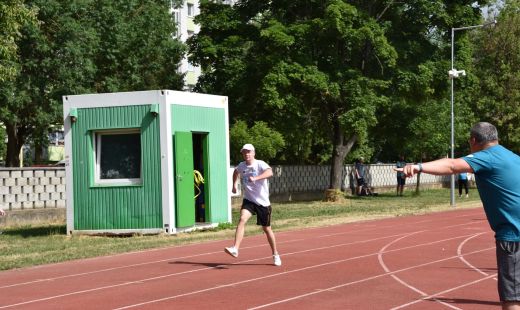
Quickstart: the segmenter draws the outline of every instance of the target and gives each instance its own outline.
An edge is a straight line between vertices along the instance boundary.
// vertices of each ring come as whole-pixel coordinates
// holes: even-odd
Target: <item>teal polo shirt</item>
[[[520,242],[520,157],[514,153],[500,145],[496,145],[484,150],[462,157],[471,167],[474,171],[476,184],[481,198],[488,221],[492,229],[495,233],[495,238],[499,240]]]

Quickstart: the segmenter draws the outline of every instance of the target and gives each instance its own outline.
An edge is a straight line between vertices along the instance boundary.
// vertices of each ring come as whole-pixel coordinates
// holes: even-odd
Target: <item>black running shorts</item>
[[[272,210],[271,206],[264,206],[258,205],[244,198],[243,203],[241,209],[245,209],[249,211],[252,215],[257,215],[257,225],[260,225],[266,227],[270,226],[271,216],[271,212]]]

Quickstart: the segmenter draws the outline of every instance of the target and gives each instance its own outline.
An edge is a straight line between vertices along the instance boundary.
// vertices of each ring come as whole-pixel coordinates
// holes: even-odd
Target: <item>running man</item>
[[[240,219],[235,232],[235,241],[233,246],[225,248],[225,252],[234,257],[238,257],[239,249],[241,243],[244,236],[245,226],[248,221],[253,215],[257,214],[257,225],[261,225],[271,248],[273,257],[273,262],[275,266],[281,266],[282,262],[277,250],[275,236],[271,228],[271,216],[272,210],[269,198],[269,191],[267,179],[273,175],[271,167],[263,161],[255,159],[255,147],[251,144],[246,144],[241,148],[241,153],[244,159],[236,168],[233,174],[233,179],[232,192],[237,193],[237,184],[239,176],[241,177],[241,183],[244,190],[244,197],[240,213]]]

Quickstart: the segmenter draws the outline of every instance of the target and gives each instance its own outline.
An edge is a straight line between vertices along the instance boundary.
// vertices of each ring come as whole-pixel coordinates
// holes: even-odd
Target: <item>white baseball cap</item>
[[[251,144],[244,144],[242,148],[241,149],[241,153],[244,150],[255,151],[255,149],[253,145]]]

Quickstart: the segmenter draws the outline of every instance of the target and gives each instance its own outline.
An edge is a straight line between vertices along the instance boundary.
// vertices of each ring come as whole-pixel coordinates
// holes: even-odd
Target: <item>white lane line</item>
[[[0,309],[39,302],[75,295],[103,290],[113,288],[135,284],[145,284],[143,283],[176,276],[219,268],[226,265],[221,265],[194,269],[186,271],[142,279],[111,285],[93,288],[85,290],[77,291],[41,298],[26,301],[19,303],[2,306],[0,306]],[[304,250],[283,254],[282,256],[294,255],[308,252],[317,251],[339,247],[358,244],[366,243],[379,240],[383,240],[389,238],[393,238],[404,234],[397,234],[394,235],[354,242],[345,243],[329,246]],[[459,236],[427,243],[423,245],[429,245],[456,239],[467,236]],[[244,263],[266,259],[268,257],[263,257],[230,264],[228,265],[236,265]],[[361,258],[369,257],[377,254],[376,252],[364,255],[339,261],[338,262]],[[303,270],[324,266],[331,264],[331,262],[307,267],[300,269]],[[417,247],[422,245],[414,245],[414,246],[391,250],[390,252],[402,250],[409,248]],[[278,273],[271,276],[281,275],[286,273]],[[244,283],[250,281],[246,280]]]
[[[0,306],[0,309],[27,304],[39,302],[69,296],[102,290],[106,289],[119,287],[134,284],[142,284],[145,282],[176,276],[219,268],[227,265],[225,264],[214,266],[206,267],[179,272],[148,278],[111,285],[93,288],[85,290],[71,292],[27,301],[10,305]],[[283,254],[283,256],[293,255],[303,253],[328,249],[364,243],[381,240],[394,237],[399,235],[395,235],[393,236],[386,236],[367,240],[345,243],[310,249],[289,253]],[[237,265],[245,263],[263,260],[270,257],[264,257],[236,262],[228,265]]]
[[[196,269],[178,273],[174,273],[160,276],[143,279],[132,281],[128,281],[123,283],[100,287],[96,287],[85,290],[77,291],[36,299],[10,305],[0,306],[0,309],[13,307],[14,306],[39,302],[59,298],[91,292],[112,288],[134,284],[139,284],[150,281],[184,274],[218,268],[227,264]],[[284,254],[283,256],[293,255],[313,251],[333,248],[343,246],[368,242],[394,237],[403,234],[396,234],[398,235],[387,236],[373,239],[341,244],[319,248],[317,248]],[[460,238],[466,235],[456,237],[440,240],[424,244],[427,245]],[[265,259],[265,257],[229,264],[231,265],[260,260]],[[458,226],[464,226],[474,224],[472,223],[464,223],[466,224],[453,225],[449,227]],[[371,256],[375,254],[369,254],[364,256],[360,256],[359,258]],[[329,264],[327,263],[324,264],[316,265],[316,267]],[[206,253],[195,255],[196,256],[206,255]],[[421,246],[419,244],[411,247]],[[171,258],[168,260],[173,260],[176,258]],[[114,268],[119,270],[120,267]],[[44,281],[43,279],[38,282]],[[444,227],[439,229],[445,229]],[[405,248],[395,250],[401,250]],[[147,264],[146,262],[141,264]],[[310,268],[314,268],[312,265]],[[91,273],[97,273],[96,271]]]
[[[409,237],[415,234],[421,233],[422,231],[411,233],[405,236],[403,236],[394,240],[383,247],[378,254],[378,259],[380,264],[387,273],[391,272],[390,270],[384,262],[383,255],[388,247],[397,242],[401,240]],[[396,275],[391,273],[392,278],[402,285],[419,294],[424,297],[429,295],[428,294],[413,286],[409,284]],[[460,308],[456,307],[438,299],[433,298],[433,300],[443,305],[453,309],[461,310]]]
[[[410,270],[449,260],[456,259],[458,256],[452,256],[450,257],[441,259],[413,266],[412,266],[389,272],[391,273],[385,273],[355,281],[345,283],[324,289],[320,291],[315,291],[285,299],[251,308],[249,310],[259,309],[279,304],[309,296],[318,294],[324,291],[328,291],[333,290],[360,283],[369,281],[375,279]],[[492,247],[472,252],[472,254],[487,251],[493,249],[495,249]]]
[[[458,249],[457,250],[457,254],[459,254],[462,261],[471,268],[481,274],[485,276],[489,275],[488,273],[474,266],[468,261],[465,259],[463,254],[462,253],[462,248],[467,241],[483,234],[485,233],[479,233],[481,234],[477,234],[473,237],[467,238],[469,239],[464,240],[464,242],[460,244]],[[493,277],[493,280],[498,281],[497,277]]]
[[[296,296],[286,299],[255,307],[248,309],[250,310],[259,309],[283,303],[302,298],[313,295],[332,290],[342,287],[363,282],[366,280],[371,280],[382,276],[389,275],[393,276],[397,273],[411,269],[420,267],[454,258],[459,257],[459,255],[450,257],[436,261],[419,265],[414,266],[401,269],[394,271],[390,271],[384,274],[368,278],[361,280],[340,285],[323,289],[305,294]],[[481,280],[477,280],[439,293],[432,295],[428,295],[423,297],[420,301],[425,299],[432,298],[443,293],[449,292],[453,290],[477,283]],[[464,254],[466,255],[478,253],[489,250],[495,248],[491,247],[485,249],[471,252]],[[384,253],[388,253],[403,249],[405,248],[396,249],[384,252]],[[407,248],[411,248],[416,246],[405,247]],[[471,234],[470,237],[475,235]],[[377,254],[380,255],[381,251]],[[487,277],[483,279],[490,278]],[[418,291],[419,293],[422,291]],[[410,303],[412,304],[416,302]]]
[[[395,239],[383,247],[378,253],[378,260],[380,264],[385,272],[389,273],[391,272],[390,270],[384,262],[383,255],[388,247],[395,243],[412,235],[423,232],[424,231],[418,231],[406,235],[399,238]],[[423,296],[426,296],[427,294],[414,287],[409,285],[394,274],[391,274],[391,277],[395,280],[400,283],[404,286],[409,288],[414,291]]]
[[[185,256],[171,257],[164,259],[139,263],[132,264],[109,268],[100,269],[86,272],[70,274],[61,276],[47,278],[24,282],[17,283],[3,286],[0,286],[0,289],[8,288],[38,283],[82,276],[91,275],[99,273],[104,273],[108,271],[113,271],[127,268],[131,268],[148,265],[167,262],[168,261],[198,257],[202,256],[215,254],[219,254],[223,253],[223,250],[218,250],[220,251],[207,252],[196,254],[192,254]],[[295,239],[287,241],[279,242],[277,243],[279,244],[291,243],[296,242],[303,241],[306,239]],[[242,249],[249,249],[258,248],[266,245],[256,245],[254,246],[242,247]]]
[[[196,291],[166,297],[135,304],[125,306],[114,309],[116,310],[132,308],[182,297],[198,294],[214,290],[243,284],[279,276],[308,270],[321,267],[345,262],[353,260],[365,258],[376,255],[378,253],[371,253],[363,255],[339,260],[338,260],[297,269],[278,273],[256,278],[254,278],[208,288]],[[408,267],[388,273],[385,273],[351,282],[346,283],[339,285],[304,294],[290,298],[259,306],[249,309],[258,309],[293,300],[335,289],[372,280],[400,272],[426,266],[440,262],[457,258],[457,256],[450,257],[413,266]],[[487,248],[480,250],[472,252],[474,253],[478,253],[490,250],[491,248]],[[404,248],[387,251],[392,252],[403,250]],[[416,245],[405,248],[411,248],[421,246],[421,245]],[[422,244],[423,246],[431,243]],[[438,242],[432,242],[432,244]]]
[[[476,209],[474,210],[479,210],[479,212],[472,213],[459,215],[452,217],[455,218],[472,217],[476,216],[480,216],[479,220],[486,220],[484,214],[482,214],[480,209]]]
[[[459,256],[461,261],[472,269],[481,274],[485,276],[488,276],[489,274],[474,266],[468,261],[464,258],[464,255],[466,254],[462,254],[462,249],[466,243],[470,240],[483,234],[485,233],[479,233],[466,239],[462,242],[459,245],[457,249],[457,253]]]
[[[185,256],[177,257],[170,257],[166,259],[152,261],[140,263],[125,265],[109,268],[100,269],[86,272],[76,273],[66,275],[51,277],[29,281],[0,286],[1,289],[34,284],[76,277],[92,275],[105,272],[118,270],[126,268],[131,268],[165,262],[167,261],[198,257],[208,255],[222,253],[222,251],[214,251],[212,252],[207,252]],[[378,230],[385,228],[390,228],[394,225],[388,225],[382,227],[362,229],[351,231],[316,236],[316,238],[322,238],[355,233],[370,231],[377,229]],[[140,254],[158,251],[165,249],[164,247],[160,249],[153,249],[126,253],[116,254],[109,256],[90,258],[84,260],[93,260],[112,257],[116,257],[120,255]],[[295,240],[283,241],[279,241],[278,244],[285,244],[308,240],[306,239],[293,239]],[[244,247],[241,249],[251,249],[265,246],[263,245]],[[42,268],[47,266],[37,266],[36,267],[32,267],[29,269]],[[59,264],[65,264],[71,262],[64,262],[51,265],[55,266]],[[408,223],[407,225],[414,225],[418,222]],[[176,247],[167,247],[166,249],[170,250]],[[218,243],[224,241],[216,241],[210,243]],[[187,247],[195,245],[187,245],[179,247]],[[465,223],[464,225],[474,224],[472,223]],[[196,245],[201,247],[201,244]]]
[[[127,268],[131,268],[166,262],[168,261],[198,257],[202,256],[223,253],[220,249],[219,251],[207,252],[185,256],[175,257],[171,257],[164,259],[140,263],[125,265],[109,268],[100,269],[86,272],[70,274],[66,275],[46,278],[23,282],[0,286],[0,289],[15,287],[52,281],[69,278],[91,275]],[[320,238],[330,237],[352,233],[364,232],[374,230],[374,228],[367,229],[362,229],[354,231],[337,233],[326,235],[321,235],[315,237]],[[282,241],[277,241],[278,245],[298,242],[302,241],[306,241],[309,239],[292,239],[294,240]],[[262,244],[254,246],[241,247],[242,250],[247,249],[252,249],[266,246]],[[131,252],[134,253],[146,253],[146,251],[141,252]],[[380,227],[377,229],[385,228],[387,227]],[[125,255],[130,253],[121,253]],[[113,256],[104,256],[108,258]],[[155,249],[151,249],[151,251],[155,251]],[[99,259],[99,257],[91,259]],[[388,228],[393,227],[389,225]]]
[[[497,276],[497,274],[493,274],[464,284],[456,287],[453,287],[449,289],[430,295],[414,301],[392,308],[389,310],[394,310],[401,309],[406,307],[432,298],[436,296],[442,295],[462,288],[476,284],[486,280],[488,280]]]

